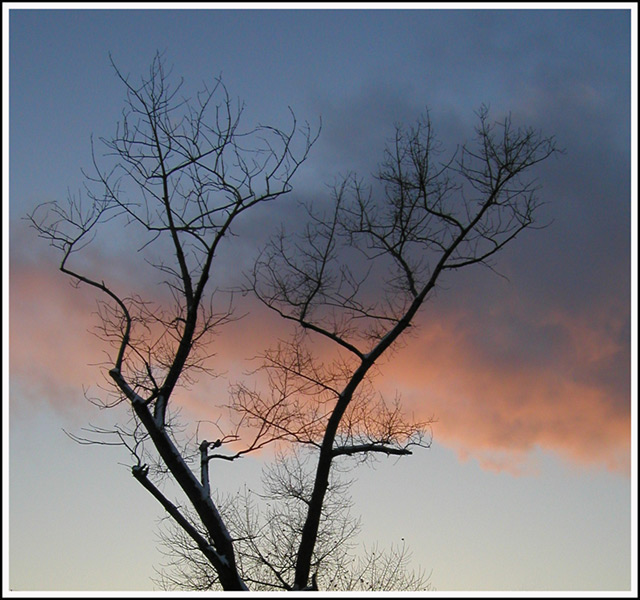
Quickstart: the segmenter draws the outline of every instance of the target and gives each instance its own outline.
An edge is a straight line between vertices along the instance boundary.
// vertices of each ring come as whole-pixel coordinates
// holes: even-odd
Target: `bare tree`
[[[291,181],[317,138],[307,124],[300,129],[293,114],[289,131],[265,125],[246,130],[241,127],[242,105],[235,105],[220,80],[191,99],[181,98],[158,54],[147,77],[136,83],[113,66],[127,93],[126,108],[114,138],[103,141],[114,164],[105,171],[95,156],[85,198],[40,206],[29,218],[38,232],[63,254],[60,269],[77,283],[95,288],[103,297],[99,313],[101,338],[113,347],[107,366],[109,393],[96,402],[105,408],[125,404],[130,412],[129,422],[92,433],[112,436],[110,442],[126,446],[134,458],[133,477],[161,503],[192,548],[197,548],[212,568],[202,572],[205,587],[214,582],[225,590],[243,590],[275,580],[284,590],[314,589],[319,565],[339,556],[334,543],[351,535],[339,528],[350,520],[331,520],[331,474],[365,459],[383,455],[403,456],[430,444],[430,420],[417,422],[403,412],[400,398],[384,399],[374,388],[376,369],[402,338],[442,275],[475,264],[491,265],[495,255],[524,229],[532,226],[537,205],[535,182],[525,177],[529,169],[555,152],[554,141],[530,129],[514,129],[509,118],[493,125],[485,108],[481,108],[474,146],[464,146],[445,162],[427,117],[411,128],[398,127],[372,186],[351,175],[335,186],[332,198],[308,207],[309,224],[298,236],[279,233],[259,257],[247,286],[259,300],[296,328],[292,337],[265,351],[257,377],[264,385],[241,382],[231,387],[228,404],[237,420],[213,440],[183,437],[176,415],[175,390],[208,373],[214,331],[234,318],[231,305],[214,294],[217,252],[245,212],[291,192]],[[294,485],[295,468],[272,472],[279,485],[269,491],[282,506],[273,519],[288,515],[297,529],[266,529],[256,521],[249,502],[222,505],[208,477],[211,461],[232,461],[275,442],[310,453],[309,472]],[[84,272],[77,256],[107,222],[112,229],[118,219],[140,243],[139,249],[170,293],[171,303],[158,305],[136,293],[124,294],[98,274]],[[391,567],[405,564],[404,551],[387,560],[369,559],[360,566],[372,586],[385,586]],[[169,476],[184,492],[190,509],[168,499],[157,481]],[[346,577],[333,579],[334,585],[355,587]],[[318,340],[330,347],[326,356],[317,353]],[[220,411],[204,418],[219,424]],[[244,520],[233,512],[244,506]],[[264,554],[269,543],[279,551]]]

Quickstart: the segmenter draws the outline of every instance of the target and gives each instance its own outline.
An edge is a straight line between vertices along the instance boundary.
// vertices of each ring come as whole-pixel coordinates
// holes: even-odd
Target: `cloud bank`
[[[488,283],[489,295],[477,302],[450,302],[451,291],[428,303],[404,345],[381,363],[376,385],[384,395],[392,397],[398,390],[408,411],[418,419],[435,418],[434,441],[456,449],[461,458],[475,458],[485,468],[518,472],[530,470],[529,459],[537,448],[553,452],[576,464],[598,466],[626,474],[629,468],[630,420],[628,318],[610,307],[573,313],[546,306],[532,307],[528,299],[512,292],[499,299],[504,290],[498,277]],[[82,389],[103,381],[96,363],[105,359],[103,343],[88,332],[95,326],[95,297],[90,290],[72,288],[64,276],[48,267],[31,264],[12,269],[10,360],[12,383],[32,394],[12,393],[12,410],[19,414],[43,402],[65,413],[87,415]],[[202,381],[192,392],[180,391],[181,403],[191,414],[207,419],[217,416],[213,405],[225,404],[228,381],[243,377],[243,373],[258,365],[250,360],[286,334],[276,316],[258,311],[244,319],[225,327],[215,341],[214,369],[227,375],[213,381]],[[465,296],[462,285],[456,297]]]

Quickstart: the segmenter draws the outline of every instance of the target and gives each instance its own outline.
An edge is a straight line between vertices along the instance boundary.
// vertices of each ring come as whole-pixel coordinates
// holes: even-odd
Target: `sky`
[[[92,424],[110,426],[118,416],[87,403],[84,395],[100,392],[102,348],[90,331],[95,324],[95,296],[87,289],[75,289],[57,269],[57,256],[23,219],[36,205],[79,192],[91,160],[91,140],[113,135],[125,94],[110,65],[108,53],[123,72],[142,75],[159,49],[190,92],[221,75],[232,96],[245,100],[247,122],[286,125],[291,106],[300,122],[322,123],[321,137],[294,182],[294,197],[320,202],[327,198],[327,184],[353,170],[367,178],[376,168],[396,123],[411,123],[427,109],[441,141],[452,150],[472,137],[479,106],[555,137],[564,152],[536,168],[544,229],[524,232],[497,260],[502,277],[482,268],[456,273],[419,314],[414,335],[382,366],[376,382],[385,393],[399,393],[406,409],[421,418],[435,417],[432,446],[400,460],[390,459],[357,469],[351,494],[364,524],[359,543],[384,547],[405,540],[412,552],[412,566],[425,569],[437,591],[636,591],[637,507],[634,418],[637,414],[636,349],[637,281],[632,276],[635,241],[632,164],[634,103],[631,5],[603,8],[432,9],[416,4],[404,9],[257,9],[199,4],[197,9],[36,9],[4,4],[5,108],[8,100],[8,160],[4,164],[5,264],[3,290],[5,337],[3,397],[5,459],[3,494],[5,591],[154,591],[153,576],[162,561],[155,532],[163,510],[129,475],[130,458],[118,449],[78,445],[65,435]],[[278,337],[280,325],[245,299],[241,307],[254,311],[218,339],[216,366],[230,380],[250,368],[249,359]],[[249,268],[267,234],[293,218],[288,198],[268,212],[246,217],[232,246],[221,250],[217,275],[226,284]],[[122,230],[110,230],[111,245],[97,245],[87,264],[126,286],[145,285],[144,275],[128,268],[132,242]],[[225,379],[202,383],[182,399],[184,415],[203,415],[210,395],[224,397]],[[258,479],[264,456],[243,461],[224,481],[230,492]]]

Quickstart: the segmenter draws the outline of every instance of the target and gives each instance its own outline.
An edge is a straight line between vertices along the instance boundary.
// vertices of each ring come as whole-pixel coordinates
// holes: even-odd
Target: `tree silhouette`
[[[417,422],[403,412],[400,398],[385,399],[376,391],[374,378],[382,358],[396,347],[443,274],[476,264],[492,267],[495,256],[524,229],[531,228],[539,205],[530,169],[556,152],[554,140],[531,129],[514,128],[509,117],[492,123],[487,107],[480,108],[474,142],[445,157],[427,114],[409,128],[400,125],[371,184],[351,174],[334,186],[331,197],[307,205],[308,224],[298,233],[278,232],[257,259],[243,289],[296,328],[294,334],[265,350],[258,376],[263,385],[240,382],[230,387],[228,404],[236,419],[213,441],[198,438],[184,442],[174,408],[176,387],[212,374],[208,361],[215,348],[214,332],[235,318],[232,303],[216,293],[219,251],[245,213],[291,193],[293,177],[305,161],[319,133],[298,124],[292,111],[290,130],[261,125],[245,130],[242,120],[243,106],[234,103],[220,78],[190,99],[182,98],[161,55],[156,55],[146,76],[137,83],[113,66],[127,93],[122,119],[112,139],[102,139],[113,166],[104,169],[93,152],[93,172],[87,176],[86,196],[39,206],[29,217],[39,234],[63,254],[59,269],[77,283],[95,288],[102,296],[99,307],[99,334],[111,351],[107,367],[109,391],[96,402],[109,409],[124,403],[130,413],[129,421],[78,441],[122,444],[134,456],[133,475],[163,506],[181,532],[174,547],[197,548],[211,567],[207,576],[225,591],[273,585],[292,591],[315,588],[320,565],[342,560],[334,541],[350,538],[345,519],[332,519],[331,473],[378,455],[409,456],[413,448],[430,446],[430,421]],[[279,528],[271,542],[246,529],[254,520],[250,502],[244,502],[245,522],[221,505],[208,477],[211,461],[232,461],[272,444],[284,449],[278,464],[297,451],[304,452],[312,465],[294,487],[288,466],[271,492],[280,506],[274,517],[295,513],[296,531]],[[170,292],[171,302],[160,305],[141,293],[123,294],[78,257],[99,231],[112,230],[119,224],[138,245],[151,270]],[[186,494],[188,509],[170,500],[158,483],[166,476]],[[355,589],[353,569],[333,583]],[[218,422],[223,407],[212,407],[202,419]],[[319,340],[335,350],[323,357],[316,350]],[[404,551],[387,564],[404,565]],[[263,554],[265,542],[277,546],[277,552]],[[370,585],[386,585],[370,571]],[[367,563],[374,570],[385,562],[376,559]]]

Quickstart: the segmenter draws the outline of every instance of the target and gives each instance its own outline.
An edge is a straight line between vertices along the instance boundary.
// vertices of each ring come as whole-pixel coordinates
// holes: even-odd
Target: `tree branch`
[[[228,566],[228,560],[223,556],[219,555],[215,549],[180,512],[178,508],[164,496],[160,490],[148,479],[148,467],[145,465],[137,465],[132,467],[132,473],[135,479],[141,483],[141,485],[151,493],[185,532],[194,540],[204,555],[209,559],[216,569],[221,570]]]
[[[335,447],[332,452],[332,456],[348,455],[349,456],[359,453],[365,453],[372,452],[383,453],[389,455],[411,455],[412,453],[409,449],[393,447],[379,443],[370,443],[366,444],[348,445]]]

